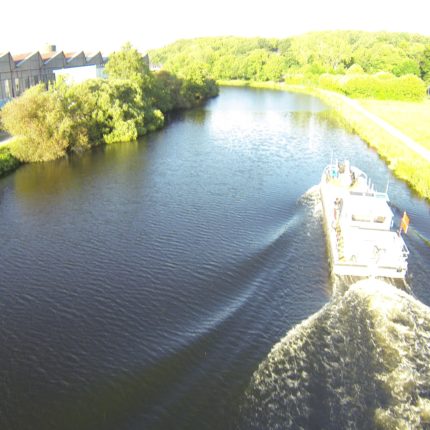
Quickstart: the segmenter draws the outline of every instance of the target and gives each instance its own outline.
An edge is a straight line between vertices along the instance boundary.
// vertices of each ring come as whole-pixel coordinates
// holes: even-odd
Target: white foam
[[[430,309],[406,293],[380,280],[370,279],[353,284],[345,293],[333,296],[332,301],[320,311],[292,329],[273,349],[255,373],[246,394],[246,400],[243,410],[245,426],[249,428],[282,428],[281,423],[290,423],[283,428],[315,428],[327,426],[334,428],[396,428],[419,429],[430,421]],[[252,420],[246,419],[252,410]]]

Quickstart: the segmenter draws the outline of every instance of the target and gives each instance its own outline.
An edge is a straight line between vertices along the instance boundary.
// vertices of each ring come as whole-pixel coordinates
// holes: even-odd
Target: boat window
[[[365,216],[361,215],[357,215],[353,214],[352,216],[352,220],[354,221],[365,222],[370,222],[371,220],[371,219]]]
[[[377,216],[373,218],[372,218],[369,216],[357,214],[353,214],[352,216],[352,220],[354,221],[361,222],[369,222],[380,223],[384,223],[386,218],[385,216]]]

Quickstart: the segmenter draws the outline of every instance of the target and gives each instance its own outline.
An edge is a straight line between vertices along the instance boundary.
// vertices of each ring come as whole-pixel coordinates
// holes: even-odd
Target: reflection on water
[[[139,158],[139,169],[144,167],[145,138],[138,142],[134,142],[97,147],[91,152],[87,152],[80,155],[74,154],[62,159],[52,162],[25,165],[19,169],[14,176],[14,187],[19,199],[24,203],[28,201],[30,205],[45,204],[47,199],[51,199],[69,198],[68,193],[84,188],[88,182],[107,171],[113,171],[121,177],[127,177],[130,173],[130,168],[134,166],[137,154]]]

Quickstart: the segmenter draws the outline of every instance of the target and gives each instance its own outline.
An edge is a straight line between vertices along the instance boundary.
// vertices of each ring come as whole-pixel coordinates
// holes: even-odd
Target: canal
[[[388,184],[391,203],[398,220],[405,209],[412,219],[406,242],[410,250],[408,284],[418,300],[430,306],[430,245],[429,205],[415,196],[357,136],[340,126],[320,101],[307,95],[241,88],[223,88],[219,96],[200,108],[177,115],[166,128],[135,143],[106,146],[80,156],[43,164],[26,165],[0,181],[0,373],[0,429],[31,429],[218,429],[248,427],[250,422],[259,423],[255,428],[268,428],[263,412],[253,419],[256,400],[247,401],[251,379],[274,345],[297,325],[331,302],[332,287],[321,220],[321,209],[316,184],[332,156],[349,159],[368,174],[380,191]],[[352,420],[367,412],[364,407],[353,410]],[[307,427],[318,428],[318,412]],[[302,424],[293,417],[288,429]],[[308,409],[319,409],[312,399]]]

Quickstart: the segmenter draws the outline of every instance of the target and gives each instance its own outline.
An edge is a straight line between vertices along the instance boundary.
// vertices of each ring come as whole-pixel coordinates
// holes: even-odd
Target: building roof
[[[35,53],[34,52],[30,52],[28,53],[23,53],[15,55],[12,56],[13,59],[15,63],[18,63],[24,60],[31,55]]]
[[[46,53],[50,55],[50,56],[45,57],[47,58],[42,57],[43,60],[45,65],[49,64],[52,60],[53,61],[56,57],[61,56],[64,58],[65,58],[63,50],[58,52]]]
[[[87,60],[89,60],[99,55],[101,56],[101,52],[99,51],[97,52],[86,52],[84,53]]]
[[[35,61],[42,62],[49,70],[53,67],[69,67],[79,62],[81,66],[89,65],[90,62],[97,65],[102,65],[105,59],[101,56],[101,52],[93,53],[84,53],[84,51],[74,52],[67,52],[66,54],[62,51],[34,51],[32,52],[26,52],[13,55],[9,52],[0,52],[0,59],[3,65],[7,62],[10,63],[9,67],[11,70],[15,70],[20,67],[24,68],[24,62],[26,62],[34,59]],[[71,61],[75,59],[76,57],[77,61]]]
[[[78,52],[68,52],[64,53],[66,59],[70,60],[71,59],[75,57],[76,57],[82,53],[84,52],[82,51]]]
[[[63,52],[61,51],[59,52],[45,52],[41,53],[42,60],[45,61],[46,61],[52,58],[61,52]]]

